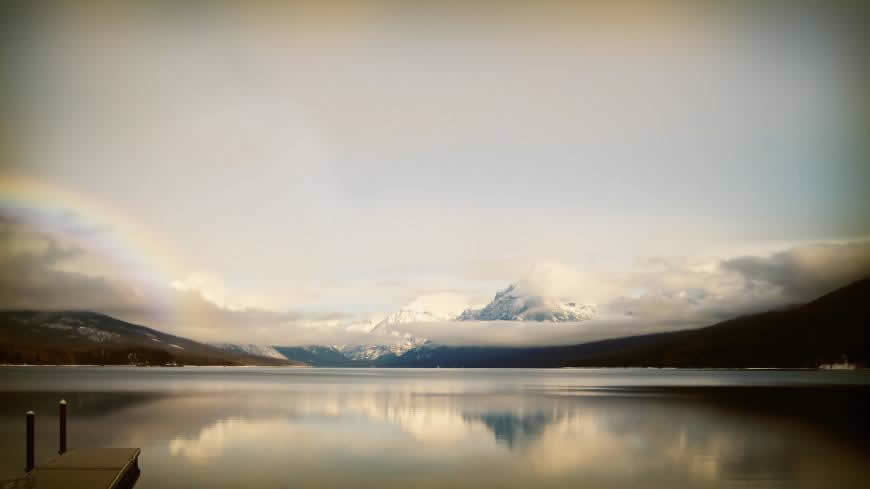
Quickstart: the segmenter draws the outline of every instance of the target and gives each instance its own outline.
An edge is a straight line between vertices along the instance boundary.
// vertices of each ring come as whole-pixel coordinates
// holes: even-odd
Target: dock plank
[[[113,483],[118,477],[118,471],[113,469],[86,469],[82,470],[70,469],[56,469],[52,470],[36,469],[29,475],[32,483],[29,487],[36,489],[109,489],[113,488]]]
[[[141,450],[137,448],[96,448],[70,451],[36,467],[22,478],[0,484],[1,489],[131,489],[139,476],[138,460]]]
[[[76,450],[72,450],[45,463],[37,465],[37,469],[47,470],[66,469],[120,469],[128,465],[140,454],[141,450],[137,448],[95,448],[97,449]]]

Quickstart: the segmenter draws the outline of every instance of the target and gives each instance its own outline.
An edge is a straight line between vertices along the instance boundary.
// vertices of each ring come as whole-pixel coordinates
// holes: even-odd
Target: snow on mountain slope
[[[391,314],[366,330],[372,337],[371,344],[345,345],[335,348],[347,358],[353,360],[374,360],[386,354],[393,354],[400,356],[409,350],[428,343],[426,338],[418,338],[401,330],[402,325],[417,323],[429,323],[449,320],[450,318],[426,311],[406,309],[402,309]],[[363,330],[361,327],[356,330]]]
[[[462,321],[474,320],[487,321],[533,321],[572,322],[588,320],[594,318],[597,313],[596,307],[592,305],[567,302],[557,298],[524,294],[519,291],[515,283],[496,293],[495,297],[488,305],[481,309],[467,309],[455,319]]]
[[[401,356],[410,350],[428,344],[429,340],[415,338],[410,336],[399,343],[362,345],[345,345],[335,348],[347,358],[353,360],[375,360],[387,354],[394,354],[397,356]]]
[[[243,353],[263,357],[284,360],[288,358],[271,346],[267,345],[245,344],[223,343],[209,343],[213,346],[222,350],[235,353]]]
[[[427,339],[416,337],[403,330],[403,326],[416,323],[431,323],[451,320],[454,315],[437,314],[424,309],[421,303],[413,303],[397,311],[382,318],[358,319],[343,326],[346,331],[354,333],[364,333],[365,340],[359,343],[339,345],[312,345],[296,347],[276,347],[292,356],[302,355],[308,360],[326,359],[333,363],[337,355],[348,360],[363,361],[375,360],[385,355],[392,354],[400,356],[410,350],[430,343]]]

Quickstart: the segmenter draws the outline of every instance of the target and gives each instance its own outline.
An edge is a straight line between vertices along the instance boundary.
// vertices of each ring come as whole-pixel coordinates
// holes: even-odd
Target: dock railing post
[[[58,453],[62,455],[67,451],[67,402],[62,399],[59,403],[59,449]]]
[[[34,429],[35,413],[29,410],[26,414],[26,465],[25,472],[31,472],[34,467]]]

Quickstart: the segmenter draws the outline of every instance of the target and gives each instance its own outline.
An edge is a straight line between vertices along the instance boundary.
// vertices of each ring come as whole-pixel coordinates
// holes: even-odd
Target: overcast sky
[[[405,2],[313,2],[284,7],[191,6],[71,8],[27,12],[7,18],[3,55],[4,156],[0,174],[3,250],[1,307],[93,308],[201,339],[239,339],[286,344],[345,339],[346,323],[406,308],[454,309],[486,303],[497,290],[519,280],[549,294],[603,306],[616,317],[628,310],[643,317],[642,330],[693,324],[808,299],[867,272],[870,220],[870,174],[862,141],[866,132],[866,42],[847,11],[776,7],[728,10],[661,2],[602,8],[547,1],[535,7],[470,2],[461,7],[417,7]],[[544,332],[501,328],[487,324],[426,326],[425,334],[450,342],[531,342],[572,341],[609,322]]]

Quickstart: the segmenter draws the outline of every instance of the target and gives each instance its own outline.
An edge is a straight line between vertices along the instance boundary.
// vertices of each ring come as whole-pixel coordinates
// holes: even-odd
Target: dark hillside
[[[262,357],[226,352],[214,347],[181,337],[163,333],[157,330],[123,321],[98,313],[83,311],[44,312],[30,311],[0,311],[0,363],[27,364],[130,364],[153,365],[182,364],[195,365],[288,365],[296,363]]]

